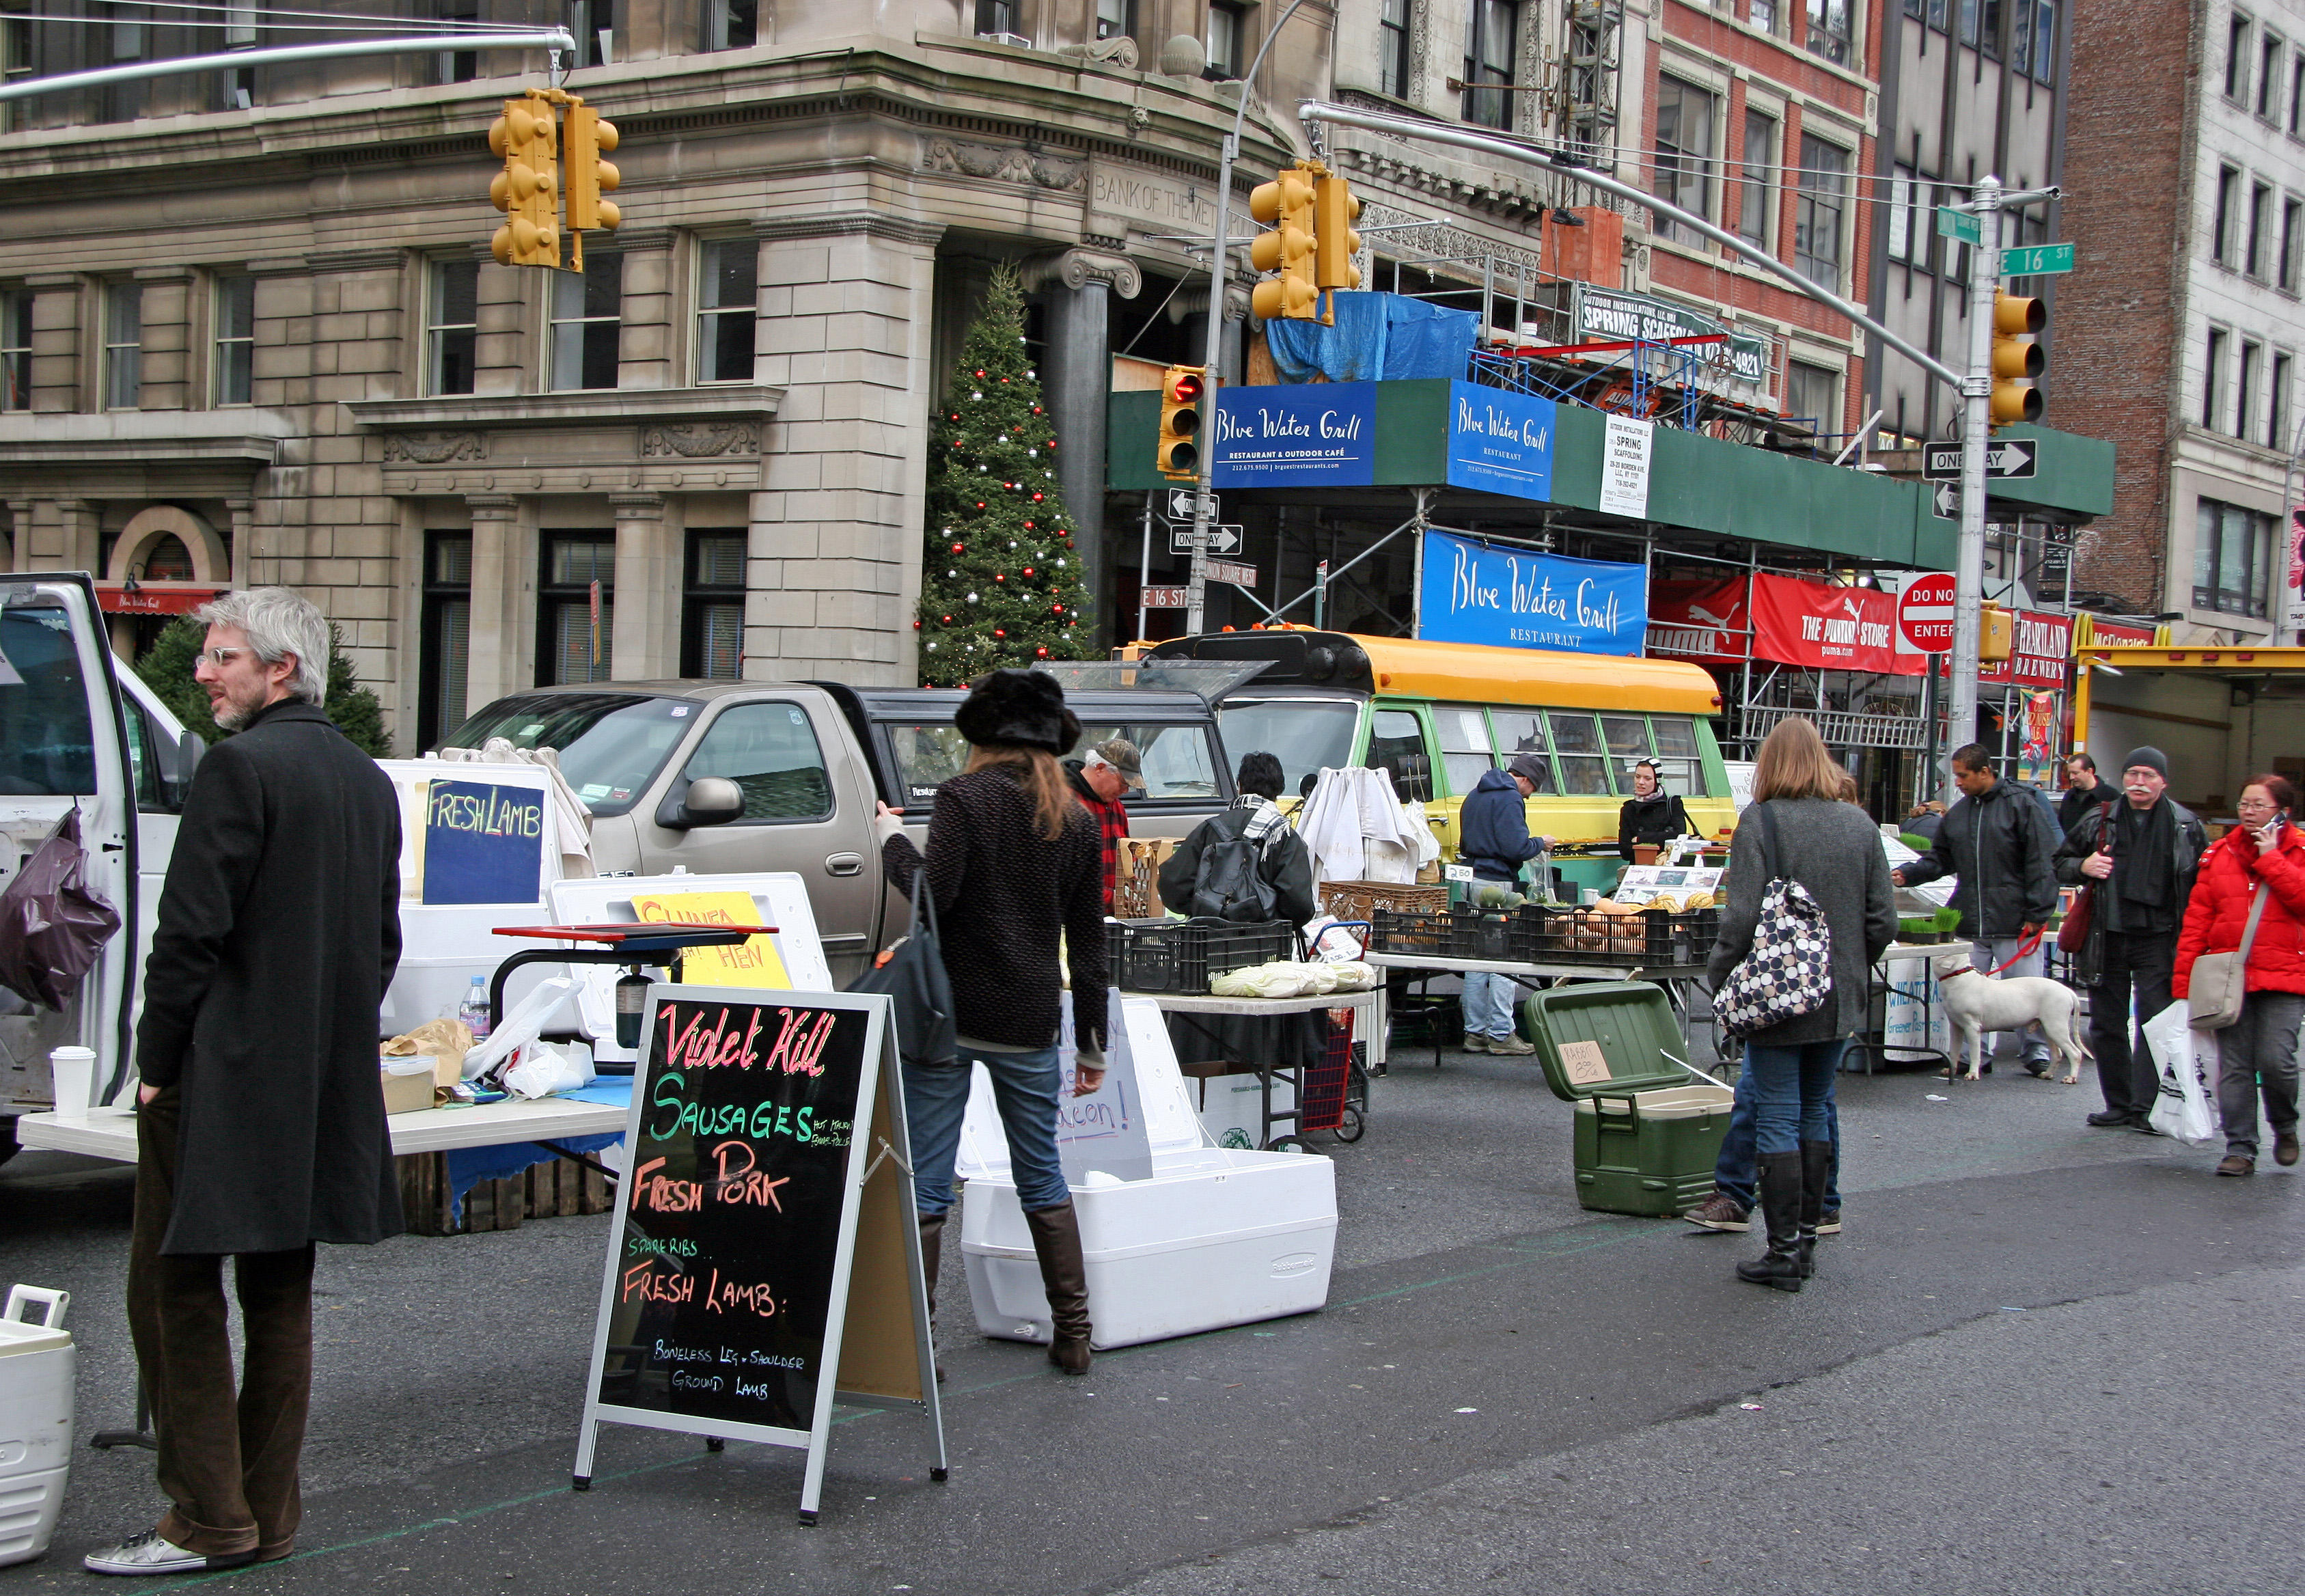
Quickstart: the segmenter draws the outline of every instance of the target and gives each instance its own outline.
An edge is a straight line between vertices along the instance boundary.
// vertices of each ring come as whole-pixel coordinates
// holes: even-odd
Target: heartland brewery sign
[[[1739,383],[1759,386],[1765,383],[1768,362],[1768,341],[1761,336],[1737,333],[1727,324],[1697,310],[1656,297],[1578,284],[1574,301],[1577,334],[1580,340],[1635,339],[1660,344],[1677,338],[1726,336],[1725,345],[1698,346],[1689,351]]]

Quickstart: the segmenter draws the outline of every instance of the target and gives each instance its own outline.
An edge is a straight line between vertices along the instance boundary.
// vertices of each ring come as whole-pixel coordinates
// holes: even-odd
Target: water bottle
[[[459,1011],[459,1017],[471,1031],[476,1041],[486,1040],[491,1029],[489,994],[486,978],[477,974],[472,977],[468,990]]]

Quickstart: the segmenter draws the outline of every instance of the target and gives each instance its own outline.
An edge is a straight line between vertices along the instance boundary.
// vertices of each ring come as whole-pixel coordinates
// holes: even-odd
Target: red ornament
[[[993,635],[997,638],[1005,639],[1007,634],[1004,628],[996,628]]]
[[[1005,573],[996,573],[995,582],[1005,582]]]
[[[1036,647],[1036,657],[1045,658],[1049,657],[1050,651],[1046,646]]]
[[[951,615],[945,615],[940,617],[941,624],[949,625],[952,622]]]
[[[974,373],[975,377],[981,379],[985,376],[985,372],[982,369],[977,369]]]
[[[1040,414],[1043,413],[1042,406],[1034,405],[1032,409],[1032,413],[1036,414]]]
[[[959,419],[957,412],[950,412],[949,419],[954,421],[957,421]]]
[[[1046,446],[1052,451],[1056,449],[1057,446],[1057,441],[1053,439],[1048,439]]]
[[[986,508],[985,501],[977,501],[975,505],[976,508]]]
[[[923,624],[920,620],[916,619],[913,624],[914,629],[918,630],[922,628]]]
[[[1057,604],[1051,606],[1051,613],[1060,615],[1064,612],[1064,607],[1060,604]]]
[[[953,554],[957,555],[965,553],[964,544],[955,543],[951,546]]]
[[[1037,503],[1042,501],[1043,496],[1042,493],[1036,492],[1032,495],[1033,501]]]
[[[1004,377],[999,380],[1003,384],[1008,384],[1010,380],[1008,377]]]
[[[1034,574],[1033,567],[1023,567],[1023,575],[1028,578]]]
[[[1025,530],[1033,530],[1035,523],[1032,521],[1028,520],[1024,522],[1023,526]]]

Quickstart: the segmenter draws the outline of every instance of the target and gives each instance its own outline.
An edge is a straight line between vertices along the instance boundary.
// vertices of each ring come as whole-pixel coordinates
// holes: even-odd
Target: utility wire
[[[268,10],[258,7],[202,3],[199,0],[116,0],[149,8],[221,13],[221,21],[121,17],[94,18],[10,12],[10,19],[46,23],[90,26],[149,25],[191,28],[269,28],[283,31],[373,31],[372,28],[340,26],[346,23],[371,23],[403,29],[413,25],[481,36],[494,33],[534,31],[529,25],[447,19],[439,20],[342,13]],[[326,18],[324,22],[274,21],[270,18]]]

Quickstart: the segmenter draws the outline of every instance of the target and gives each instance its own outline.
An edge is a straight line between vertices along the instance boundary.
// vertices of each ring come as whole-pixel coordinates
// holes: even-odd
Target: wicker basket
[[[1373,921],[1377,910],[1418,913],[1445,910],[1449,905],[1449,889],[1445,883],[1427,885],[1357,880],[1334,880],[1322,883],[1318,890],[1322,909],[1342,921]]]

